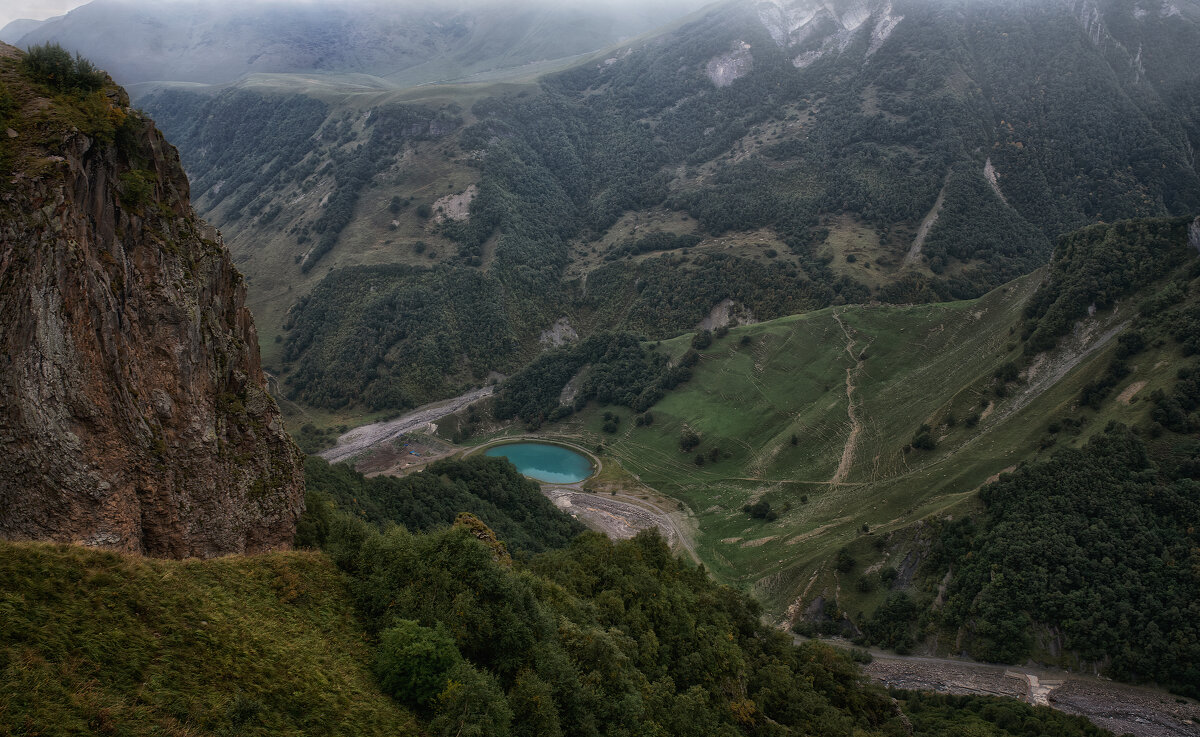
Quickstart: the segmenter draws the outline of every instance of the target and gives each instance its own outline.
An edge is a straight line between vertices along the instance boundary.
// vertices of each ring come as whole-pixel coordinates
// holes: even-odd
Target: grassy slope
[[[379,691],[366,665],[369,660],[363,632],[348,603],[342,577],[327,558],[319,554],[287,553],[182,562],[127,557],[73,546],[0,542],[0,734],[273,734],[416,734],[415,720]]]
[[[1067,340],[1004,398],[995,397],[992,376],[998,367],[1018,356],[1021,310],[1042,276],[1039,272],[972,301],[916,306],[839,307],[735,329],[706,351],[691,380],[655,405],[653,426],[637,428],[628,409],[616,409],[623,419],[616,437],[600,432],[600,413],[613,409],[590,407],[567,422],[545,428],[550,433],[577,433],[590,443],[605,442],[607,453],[646,484],[683,502],[697,515],[699,555],[720,579],[751,589],[778,615],[801,597],[807,605],[818,595],[836,599],[845,611],[871,611],[885,592],[860,593],[829,564],[835,551],[848,544],[861,564],[853,576],[881,561],[899,567],[920,531],[914,524],[931,516],[959,515],[976,503],[974,492],[990,478],[1024,460],[1046,457],[1062,444],[1078,445],[1112,418],[1129,423],[1145,409],[1116,399],[1132,382],[1147,381],[1141,396],[1170,382],[1174,371],[1169,346],[1145,353],[1098,413],[1076,408],[1080,388],[1105,370],[1113,346],[1111,342],[1075,361],[1077,340]],[[846,392],[847,369],[851,370],[860,433],[843,483],[832,484],[851,431]],[[1118,309],[1085,322],[1084,329],[1094,337],[1118,327],[1130,315]],[[702,436],[703,467],[679,450],[678,439],[685,425]],[[1047,425],[1067,415],[1086,419],[1079,433],[1062,432],[1043,448]],[[904,450],[923,422],[933,426],[939,447],[931,451]],[[741,506],[764,497],[780,515],[772,523],[750,519]],[[677,355],[686,350],[690,335],[663,342],[661,349]],[[896,533],[883,551],[870,544],[885,533]],[[971,413],[983,416],[973,429],[964,421]],[[722,452],[718,463],[707,461],[714,445]],[[1071,366],[1056,381],[1046,379]]]

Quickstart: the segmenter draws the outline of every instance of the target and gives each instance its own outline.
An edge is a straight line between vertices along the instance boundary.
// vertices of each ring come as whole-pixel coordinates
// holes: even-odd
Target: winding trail
[[[848,403],[847,411],[851,429],[846,441],[837,469],[829,483],[834,484],[844,483],[852,466],[857,446],[858,437],[862,429],[862,424],[859,418],[854,398],[854,374],[861,369],[863,362],[854,352],[854,348],[857,342],[852,336],[838,312],[835,311],[831,314],[842,330],[847,340],[846,351],[854,362],[854,366],[846,368],[846,391]]]
[[[937,221],[945,199],[950,174],[948,171],[941,189],[932,208],[922,221],[913,242],[902,263],[902,268],[911,265],[920,255],[924,244],[933,226]]]

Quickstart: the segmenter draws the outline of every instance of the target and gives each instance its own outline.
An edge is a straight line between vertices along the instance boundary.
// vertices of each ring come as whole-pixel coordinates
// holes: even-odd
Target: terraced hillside
[[[1034,398],[1032,387],[1003,400],[991,400],[993,373],[1021,351],[1009,329],[1020,324],[1022,307],[1038,285],[1039,273],[972,301],[916,306],[840,307],[734,328],[703,351],[690,379],[652,407],[653,423],[639,427],[631,409],[590,407],[573,419],[547,427],[548,432],[577,432],[598,443],[639,481],[682,501],[698,516],[701,557],[721,578],[751,586],[779,609],[792,601],[808,583],[807,569],[859,535],[863,524],[881,532],[903,528],[914,521],[962,502],[969,491],[1031,450],[1019,442],[1028,430],[1011,421],[1017,404]],[[937,426],[938,446],[932,451],[905,450],[922,424]],[[776,516],[769,522],[749,517],[742,506],[765,500]],[[676,358],[690,348],[691,334],[663,342],[660,350]],[[610,411],[623,417],[615,436],[601,432],[602,414]],[[686,429],[697,433],[700,443],[685,454],[679,440]],[[957,417],[953,428],[944,426],[951,413]]]

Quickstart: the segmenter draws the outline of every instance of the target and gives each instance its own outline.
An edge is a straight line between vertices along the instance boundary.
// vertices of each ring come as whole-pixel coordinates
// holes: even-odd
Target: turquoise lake
[[[485,451],[486,456],[506,458],[516,466],[519,472],[528,477],[547,483],[572,483],[584,480],[593,474],[593,469],[590,460],[581,454],[561,446],[539,443],[526,442],[498,445]]]

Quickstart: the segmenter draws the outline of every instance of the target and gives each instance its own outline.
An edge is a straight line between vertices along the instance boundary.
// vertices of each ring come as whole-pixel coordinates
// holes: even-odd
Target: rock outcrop
[[[205,557],[288,547],[304,502],[300,454],[285,432],[277,406],[265,390],[254,324],[245,305],[245,286],[219,236],[191,211],[188,183],[177,154],[149,120],[131,109],[125,92],[111,84],[96,92],[52,95],[21,74],[17,49],[0,44],[0,97],[6,90],[12,100],[0,164],[0,537],[74,542],[162,557]]]

